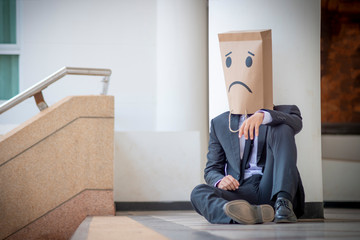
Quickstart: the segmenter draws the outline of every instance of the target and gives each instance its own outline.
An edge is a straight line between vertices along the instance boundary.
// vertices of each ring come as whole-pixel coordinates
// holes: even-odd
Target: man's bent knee
[[[196,201],[196,200],[199,196],[199,194],[200,194],[209,186],[205,184],[201,184],[199,185],[198,185],[192,190],[190,198],[191,198],[191,202]]]
[[[202,214],[199,209],[201,208],[202,201],[204,190],[209,187],[208,185],[204,184],[199,184],[201,185],[197,185],[192,191],[190,197],[191,203],[195,211],[202,215]]]
[[[269,132],[270,137],[277,139],[278,138],[292,138],[295,136],[295,132],[294,131],[289,125],[285,124],[279,124],[281,125],[271,126],[270,127]]]

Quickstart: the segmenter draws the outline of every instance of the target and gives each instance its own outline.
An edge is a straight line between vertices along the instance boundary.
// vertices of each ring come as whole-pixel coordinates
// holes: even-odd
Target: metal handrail
[[[107,94],[109,79],[110,81],[111,69],[89,68],[64,67],[59,70],[31,87],[15,96],[4,103],[0,105],[0,114],[10,109],[28,98],[34,96],[37,105],[40,110],[41,111],[48,107],[43,98],[42,90],[46,88],[53,83],[67,75],[77,75],[100,76],[104,76],[103,81],[103,87],[102,96]]]

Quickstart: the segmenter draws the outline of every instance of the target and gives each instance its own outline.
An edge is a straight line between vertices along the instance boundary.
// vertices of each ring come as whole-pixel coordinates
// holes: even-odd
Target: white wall
[[[301,110],[303,118],[303,129],[296,137],[298,152],[298,167],[303,180],[307,202],[323,202],[321,149],[320,102],[320,0],[275,0],[271,1],[263,0],[209,0],[209,112],[210,118],[228,110],[227,99],[219,49],[217,33],[235,30],[264,29],[272,29],[273,57],[273,78],[274,104],[296,104]]]
[[[324,201],[356,202],[360,202],[360,189],[358,185],[360,181],[360,135],[322,135],[322,152],[323,162],[322,160],[323,169]]]
[[[114,168],[117,170],[114,177],[114,195],[115,201],[128,201],[132,202],[143,201],[189,201],[189,197],[192,190],[199,182],[200,165],[193,161],[200,158],[200,136],[198,131],[191,131],[187,132],[115,132],[115,155],[119,157],[114,164]]]

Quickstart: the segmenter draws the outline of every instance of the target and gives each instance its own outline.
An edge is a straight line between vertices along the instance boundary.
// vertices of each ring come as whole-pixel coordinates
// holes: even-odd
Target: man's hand
[[[250,117],[245,120],[241,126],[239,130],[239,137],[240,139],[243,134],[246,140],[247,139],[248,139],[249,136],[248,136],[250,132],[250,139],[253,140],[254,138],[254,129],[255,131],[255,136],[258,136],[259,134],[259,127],[263,121],[264,115],[264,113],[262,112],[257,112]]]
[[[239,185],[240,185],[239,182],[230,175],[226,175],[228,176],[223,177],[219,183],[218,183],[217,187],[224,190],[234,190],[238,189]]]

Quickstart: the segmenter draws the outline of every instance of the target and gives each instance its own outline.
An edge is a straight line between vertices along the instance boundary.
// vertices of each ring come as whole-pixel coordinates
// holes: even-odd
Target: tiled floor
[[[272,223],[253,225],[225,225],[211,224],[193,211],[135,212],[118,212],[117,216],[126,216],[170,239],[180,240],[204,239],[208,240],[215,239],[355,239],[360,240],[360,209],[325,209],[325,220],[301,221],[295,224],[278,224]]]

